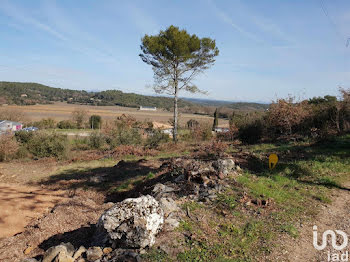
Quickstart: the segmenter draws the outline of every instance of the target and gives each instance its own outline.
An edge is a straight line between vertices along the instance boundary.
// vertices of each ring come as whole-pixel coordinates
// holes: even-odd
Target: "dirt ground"
[[[18,262],[27,257],[35,257],[41,254],[50,247],[65,242],[70,242],[77,248],[81,245],[89,247],[95,224],[102,213],[113,205],[112,200],[106,198],[106,187],[101,187],[103,183],[93,181],[97,178],[110,179],[118,184],[123,183],[124,179],[141,172],[145,176],[154,168],[159,168],[160,162],[152,161],[150,165],[141,161],[137,164],[126,165],[120,170],[107,162],[104,168],[100,162],[93,172],[83,170],[82,166],[87,166],[86,162],[71,164],[66,167],[53,161],[47,160],[47,163],[39,161],[23,162],[16,162],[17,169],[9,163],[1,164],[0,193],[0,262]],[[18,170],[24,171],[17,176],[13,176]],[[89,168],[93,167],[94,162],[89,162]],[[40,172],[40,176],[30,176]],[[92,188],[86,188],[87,184]],[[24,173],[25,169],[29,171]]]
[[[26,225],[31,221],[50,211],[54,206],[65,199],[65,191],[53,191],[38,187],[16,184],[4,183],[0,183],[0,208],[1,212],[0,219],[0,238],[12,236],[23,231]]]
[[[340,254],[347,251],[350,253],[349,245],[340,252],[333,249],[329,236],[328,238],[328,243],[325,249],[320,251],[314,248],[313,243],[313,226],[316,225],[318,234],[318,244],[322,244],[322,234],[327,230],[340,230],[350,235],[350,182],[343,185],[343,189],[334,189],[331,203],[323,205],[316,217],[306,222],[300,223],[299,229],[299,237],[295,238],[280,239],[280,246],[273,254],[273,261],[294,262],[302,262],[306,261],[315,262],[338,261],[343,261],[341,260],[328,260],[328,252],[332,254],[336,253]],[[337,241],[338,246],[343,243],[341,237]]]

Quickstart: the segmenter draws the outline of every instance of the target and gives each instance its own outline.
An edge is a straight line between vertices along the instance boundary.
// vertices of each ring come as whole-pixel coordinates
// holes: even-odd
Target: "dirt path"
[[[334,189],[332,201],[330,204],[322,206],[321,210],[316,219],[305,224],[300,227],[300,236],[296,239],[288,241],[285,248],[285,253],[286,259],[280,259],[277,261],[292,261],[290,262],[307,261],[309,262],[314,261],[320,262],[329,261],[350,261],[350,240],[347,247],[340,252],[333,249],[329,236],[328,243],[325,249],[320,251],[314,248],[313,243],[313,226],[316,225],[318,234],[318,243],[321,244],[323,232],[327,230],[340,230],[345,232],[350,237],[350,190],[350,181],[344,185],[344,189]],[[349,250],[349,258],[344,260],[329,260],[329,252],[332,254],[336,253],[340,254]],[[342,238],[340,237],[338,244],[338,245],[342,243]]]
[[[64,195],[64,191],[54,191],[32,186],[23,185],[6,183],[0,183],[0,238],[8,237],[23,231],[25,227],[30,221],[39,217],[50,210],[59,202],[65,199]]]

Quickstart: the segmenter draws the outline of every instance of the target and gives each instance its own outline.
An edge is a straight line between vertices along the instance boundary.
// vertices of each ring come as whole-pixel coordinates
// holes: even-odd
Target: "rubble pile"
[[[171,179],[163,183],[158,183],[154,185],[150,194],[141,196],[137,198],[129,198],[117,203],[102,214],[97,223],[95,233],[90,247],[82,246],[78,248],[69,243],[65,243],[49,248],[40,260],[32,258],[26,259],[22,262],[93,262],[116,261],[141,261],[140,255],[144,250],[153,246],[156,240],[156,236],[160,232],[172,231],[179,226],[180,221],[185,214],[178,206],[186,200],[191,200],[208,202],[213,201],[217,198],[217,194],[223,191],[229,184],[225,182],[228,177],[237,175],[240,169],[231,158],[217,159],[207,161],[194,159],[177,158],[164,163],[161,167],[167,169]],[[125,163],[121,161],[120,166]]]

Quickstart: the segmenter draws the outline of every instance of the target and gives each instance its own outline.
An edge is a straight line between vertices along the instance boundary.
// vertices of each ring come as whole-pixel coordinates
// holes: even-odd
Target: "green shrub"
[[[200,129],[200,136],[202,141],[206,141],[210,140],[213,136],[212,132],[212,128],[208,125],[202,125]]]
[[[102,120],[101,116],[97,115],[92,115],[89,119],[89,124],[91,129],[100,129],[102,124]]]
[[[170,137],[169,136],[169,135],[164,133],[160,130],[159,129],[155,129],[148,137],[146,141],[146,146],[152,148],[157,148],[160,144],[168,142]]]
[[[16,160],[17,159],[21,159],[26,158],[30,156],[30,154],[28,150],[25,146],[24,147],[23,145],[19,147],[15,155]]]
[[[61,121],[57,124],[57,128],[62,129],[75,129],[76,127],[75,123],[73,121],[69,120],[63,120]]]
[[[259,142],[263,135],[264,126],[261,120],[256,120],[252,122],[244,125],[240,127],[238,135],[240,140],[245,143],[252,144]]]
[[[74,139],[72,140],[72,144],[74,148],[74,149],[79,150],[89,150],[91,148],[90,145],[90,138],[88,137],[81,137],[77,135],[76,135]]]
[[[23,144],[24,144],[28,143],[31,138],[32,138],[34,133],[33,132],[29,132],[22,130],[23,131],[18,131],[15,133],[15,137],[17,141]]]
[[[43,119],[37,122],[34,122],[33,125],[41,129],[51,129],[56,127],[56,123],[54,119],[50,118],[46,118],[48,119]]]
[[[30,140],[28,141],[27,146],[28,151],[36,157],[49,157],[64,158],[67,153],[69,145],[68,141],[67,136],[57,134],[57,133],[36,132]]]
[[[107,136],[106,140],[108,145],[112,148],[113,148],[120,145],[137,145],[141,144],[142,140],[141,136],[139,132],[136,128],[129,127],[125,125],[117,125],[117,127],[111,130]]]
[[[89,137],[89,146],[94,149],[99,149],[103,147],[105,145],[106,141],[105,136],[98,132],[93,132]]]

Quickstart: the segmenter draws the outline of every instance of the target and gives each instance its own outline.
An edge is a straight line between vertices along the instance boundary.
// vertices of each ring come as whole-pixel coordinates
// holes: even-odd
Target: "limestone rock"
[[[73,260],[72,256],[75,250],[73,245],[70,243],[61,243],[60,245],[49,248],[45,253],[43,258],[42,262],[53,262],[51,261],[60,262],[67,262],[74,261],[74,258]]]
[[[71,255],[70,257],[67,253],[63,252],[60,252],[54,261],[57,262],[74,262],[75,260]]]
[[[152,195],[157,199],[159,199],[164,196],[166,196],[170,194],[176,190],[173,188],[160,183],[159,183],[155,185],[152,191]]]
[[[175,201],[171,198],[167,197],[164,197],[159,200],[160,207],[162,208],[165,217],[166,217],[170,216],[168,215],[179,210],[179,208]]]
[[[112,252],[114,250],[110,247],[106,247],[103,249],[103,252],[104,254],[108,254]]]
[[[66,247],[62,245],[58,245],[50,248],[45,252],[42,262],[52,262],[55,258],[60,252],[65,252],[67,251]]]
[[[113,248],[119,247],[136,248],[141,248],[150,247],[154,244],[156,235],[162,228],[164,221],[164,214],[157,200],[148,194],[147,196],[142,196],[138,198],[130,198],[118,203],[103,214],[100,218],[97,224],[97,230],[95,236],[96,242],[102,242],[102,245],[111,244]]]
[[[27,258],[22,260],[20,261],[22,262],[39,262],[34,258]]]
[[[86,252],[87,261],[92,262],[93,262],[99,259],[103,256],[103,252],[101,248],[99,247],[90,247]]]
[[[231,159],[219,159],[216,161],[212,163],[213,167],[216,168],[219,173],[221,173],[226,176],[228,174],[235,168],[235,164],[233,160]]]
[[[75,252],[73,257],[75,260],[79,258],[82,254],[86,252],[86,248],[84,246],[80,246],[78,250]]]

